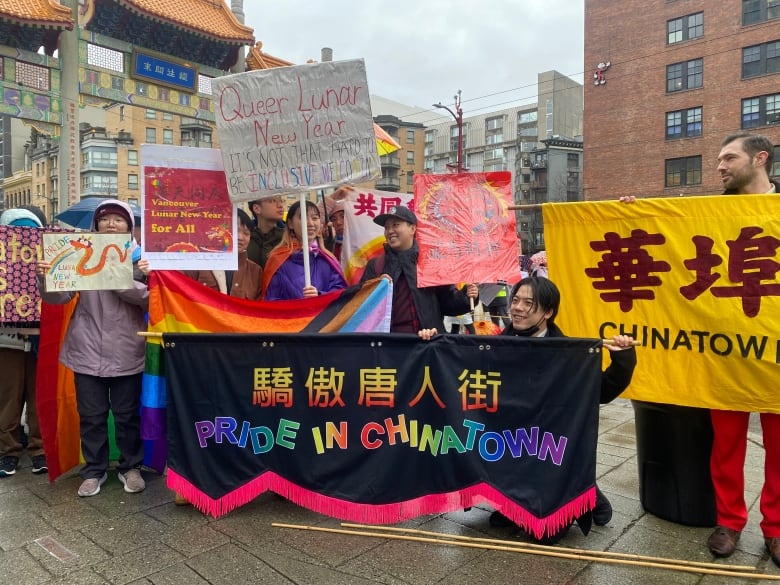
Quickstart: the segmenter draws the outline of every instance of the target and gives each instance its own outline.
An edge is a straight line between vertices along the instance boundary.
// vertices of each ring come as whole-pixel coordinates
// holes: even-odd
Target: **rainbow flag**
[[[149,333],[290,333],[297,332],[322,333],[389,332],[392,297],[392,283],[387,278],[377,278],[364,284],[312,298],[286,301],[252,301],[230,297],[208,288],[179,272],[155,271],[150,276]],[[154,445],[148,449],[156,456],[150,466],[161,471],[165,461],[167,429],[166,424],[166,396],[164,354],[161,337],[148,337],[142,396],[142,437]]]

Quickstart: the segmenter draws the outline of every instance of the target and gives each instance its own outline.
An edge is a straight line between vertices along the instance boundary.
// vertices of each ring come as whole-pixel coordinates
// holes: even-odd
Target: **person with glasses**
[[[109,446],[107,419],[111,410],[114,418],[116,444],[120,454],[117,468],[118,478],[128,493],[137,493],[145,490],[145,482],[139,471],[145,454],[140,434],[140,407],[141,385],[145,359],[145,340],[136,333],[146,330],[145,314],[148,309],[148,290],[143,272],[148,272],[148,261],[141,259],[134,266],[134,280],[131,288],[120,290],[88,290],[77,292],[46,292],[44,278],[51,266],[49,262],[39,261],[36,268],[43,301],[55,304],[64,304],[77,298],[60,353],[60,362],[75,373],[76,399],[80,422],[81,449],[85,463],[80,473],[83,479],[77,493],[81,498],[97,495],[108,476]],[[118,200],[100,202],[94,213],[92,227],[99,233],[126,234],[131,243],[134,225],[133,214],[128,204]]]

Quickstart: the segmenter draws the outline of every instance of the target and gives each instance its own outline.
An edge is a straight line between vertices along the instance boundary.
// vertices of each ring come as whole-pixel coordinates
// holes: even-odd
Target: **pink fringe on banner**
[[[220,517],[249,502],[261,494],[269,490],[301,506],[318,513],[342,520],[372,524],[391,524],[429,514],[444,513],[463,509],[482,503],[490,504],[522,528],[539,539],[556,533],[595,506],[595,485],[547,517],[538,518],[506,497],[490,485],[483,483],[453,492],[438,494],[431,494],[400,503],[377,505],[355,503],[326,496],[304,489],[272,472],[267,472],[219,499],[213,499],[201,491],[170,467],[167,476],[167,487],[182,495],[197,509],[216,518]]]

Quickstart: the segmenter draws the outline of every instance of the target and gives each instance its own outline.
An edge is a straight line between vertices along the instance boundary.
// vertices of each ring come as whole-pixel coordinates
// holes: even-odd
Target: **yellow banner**
[[[561,311],[556,321],[568,336],[609,338],[618,333],[632,335],[642,344],[638,349],[638,365],[631,385],[623,397],[649,401],[721,409],[780,413],[780,238],[780,195],[753,195],[648,199],[629,204],[612,201],[543,205],[543,213],[550,278],[561,288]]]

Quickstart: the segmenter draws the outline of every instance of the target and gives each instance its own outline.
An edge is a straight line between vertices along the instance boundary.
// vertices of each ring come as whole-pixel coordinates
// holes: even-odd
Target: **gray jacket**
[[[60,354],[60,362],[77,373],[101,377],[112,377],[136,374],[143,372],[145,359],[145,340],[136,333],[146,330],[145,313],[148,308],[148,288],[139,272],[135,270],[133,288],[124,290],[91,290],[79,292],[77,301]],[[49,303],[64,304],[71,300],[76,292],[41,292],[42,300]],[[116,200],[109,200],[111,204],[126,205]],[[43,290],[43,279],[39,277],[39,287]],[[133,217],[132,212],[128,206],[128,213]]]

